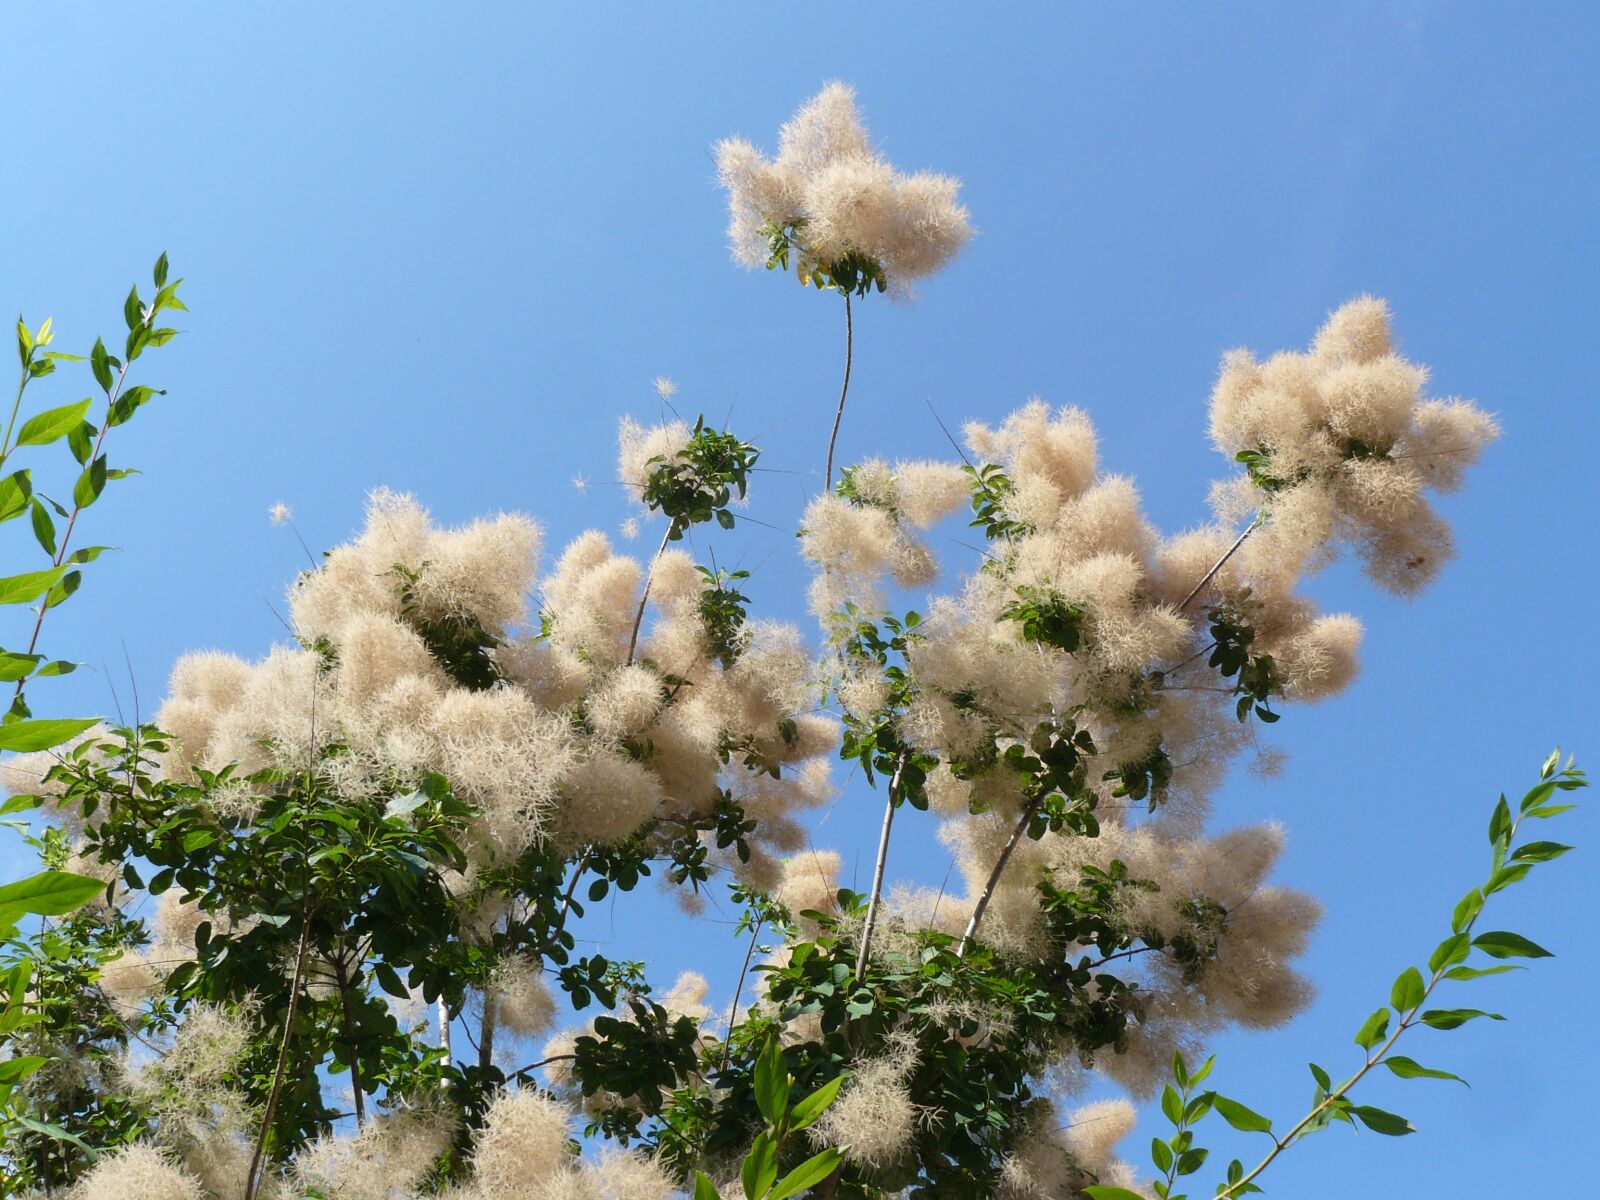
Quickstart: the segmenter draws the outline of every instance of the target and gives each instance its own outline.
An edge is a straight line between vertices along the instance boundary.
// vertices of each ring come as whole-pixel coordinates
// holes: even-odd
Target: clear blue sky
[[[1400,968],[1431,949],[1454,901],[1479,876],[1493,794],[1523,786],[1552,743],[1600,758],[1595,702],[1596,229],[1599,10],[1589,4],[1045,5],[978,10],[929,5],[726,5],[35,6],[9,15],[0,84],[9,130],[0,202],[0,303],[53,317],[68,350],[120,326],[120,299],[163,247],[187,281],[186,335],[150,361],[149,381],[170,388],[112,447],[113,463],[145,470],[89,515],[90,539],[120,546],[46,628],[49,648],[90,666],[34,698],[55,712],[108,710],[111,681],[129,705],[124,646],[148,713],[174,656],[196,646],[260,653],[284,633],[270,610],[305,557],[265,510],[287,501],[314,550],[347,536],[372,485],[415,490],[446,521],[505,506],[539,514],[555,542],[625,515],[615,488],[574,492],[572,476],[611,479],[614,419],[652,413],[651,377],[677,379],[681,403],[765,438],[766,466],[750,514],[787,531],[818,481],[842,341],[836,303],[729,263],[708,146],[735,131],[770,145],[778,124],[829,76],[855,82],[874,136],[898,164],[960,174],[980,236],[911,306],[860,305],[855,387],[841,452],[941,453],[928,401],[950,420],[998,417],[1033,393],[1094,412],[1107,467],[1137,474],[1156,522],[1173,529],[1197,520],[1207,483],[1224,465],[1204,441],[1204,399],[1222,349],[1300,347],[1329,307],[1366,289],[1391,300],[1405,351],[1433,366],[1436,391],[1471,396],[1501,415],[1506,432],[1462,496],[1447,500],[1461,559],[1416,603],[1378,597],[1342,568],[1316,584],[1323,603],[1367,619],[1366,673],[1338,702],[1295,711],[1276,728],[1293,761],[1279,782],[1233,781],[1217,804],[1217,826],[1278,817],[1292,834],[1279,879],[1319,894],[1329,910],[1310,960],[1322,999],[1285,1032],[1224,1039],[1217,1085],[1281,1119],[1306,1101],[1306,1059],[1351,1065],[1351,1034]],[[1585,881],[1600,841],[1587,811],[1550,833],[1583,848],[1507,898],[1493,924],[1529,933],[1560,956],[1459,1000],[1505,1011],[1512,1023],[1418,1037],[1412,1056],[1465,1074],[1477,1087],[1379,1079],[1369,1099],[1407,1112],[1423,1132],[1401,1141],[1339,1131],[1299,1149],[1268,1176],[1276,1194],[1312,1200],[1396,1194],[1458,1198],[1593,1191],[1583,1140],[1596,1056],[1596,943]],[[790,536],[750,525],[717,545],[719,558],[757,566],[757,602],[800,619],[802,578]],[[587,927],[613,953],[645,956],[662,982],[693,961],[681,927],[639,920],[649,893]],[[867,858],[878,799],[854,785],[815,834]],[[945,867],[925,829],[895,844],[893,874],[939,880]],[[725,992],[738,963],[731,938],[711,974]],[[9,564],[27,533],[7,526]]]

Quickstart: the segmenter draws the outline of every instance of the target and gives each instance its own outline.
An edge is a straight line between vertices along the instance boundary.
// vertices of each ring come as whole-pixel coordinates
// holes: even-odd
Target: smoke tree
[[[996,424],[970,423],[945,462],[874,458],[834,470],[836,437],[847,412],[856,300],[906,293],[961,250],[971,230],[953,178],[900,172],[873,150],[847,87],[832,84],[784,126],[773,158],[737,139],[717,147],[736,259],[796,279],[844,311],[847,355],[818,494],[799,522],[818,637],[752,612],[747,573],[718,569],[713,547],[750,488],[760,448],[703,420],[620,425],[618,473],[662,538],[644,562],[590,530],[547,556],[539,525],[514,512],[444,529],[414,496],[374,491],[362,530],[289,587],[291,640],[257,661],[205,650],[179,660],[153,722],[101,728],[5,764],[7,785],[53,817],[51,834],[105,881],[95,919],[69,951],[91,967],[75,991],[43,1001],[33,1035],[70,1048],[61,1071],[20,1086],[29,1121],[59,1132],[36,1144],[9,1131],[0,1157],[9,1185],[97,1200],[127,1197],[519,1198],[721,1196],[1172,1197],[1206,1162],[1193,1127],[1209,1113],[1274,1140],[1260,1167],[1224,1167],[1216,1192],[1242,1196],[1283,1148],[1336,1120],[1406,1133],[1405,1120],[1349,1098],[1377,1064],[1405,1078],[1445,1074],[1390,1051],[1413,1025],[1449,1029],[1482,1013],[1424,1007],[1436,989],[1545,952],[1519,934],[1478,930],[1486,902],[1566,847],[1516,840],[1524,820],[1554,817],[1583,773],[1552,758],[1519,810],[1495,809],[1492,875],[1463,901],[1426,975],[1410,967],[1357,1037],[1367,1061],[1343,1084],[1318,1067],[1316,1107],[1283,1135],[1246,1105],[1208,1090],[1203,1046],[1220,1029],[1281,1026],[1307,1003],[1311,985],[1294,966],[1319,915],[1315,900],[1269,879],[1284,836],[1275,826],[1207,833],[1209,805],[1230,765],[1257,750],[1258,729],[1344,688],[1358,669],[1359,619],[1320,612],[1299,585],[1340,554],[1356,555],[1376,588],[1410,596],[1434,582],[1452,547],[1428,495],[1455,489],[1498,427],[1473,404],[1426,396],[1427,371],[1397,353],[1385,304],[1366,296],[1338,308],[1303,350],[1226,355],[1210,401],[1211,433],[1228,466],[1197,528],[1163,536],[1142,515],[1132,479],[1103,471],[1088,415],[1032,401]],[[643,965],[582,953],[574,929],[587,905],[662,877],[692,911],[711,888],[739,905],[735,994],[713,998],[699,974],[650,980]],[[836,758],[881,792],[883,817],[869,892],[840,888],[840,854],[811,846],[805,816],[833,796]],[[961,886],[935,891],[888,884],[899,823],[937,819]],[[1156,1145],[1152,1174],[1118,1157],[1135,1111],[1125,1100],[1062,1108],[1091,1075],[1160,1102],[1175,1131]],[[966,563],[939,563],[930,530],[966,521],[985,543]]]

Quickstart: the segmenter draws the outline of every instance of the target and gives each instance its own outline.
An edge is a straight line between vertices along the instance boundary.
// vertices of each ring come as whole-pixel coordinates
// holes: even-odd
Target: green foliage
[[[813,262],[809,271],[800,275],[800,283],[822,290],[836,290],[845,294],[864,297],[874,289],[881,293],[886,289],[887,281],[882,264],[862,253],[851,251],[831,262]],[[782,224],[767,224],[762,231],[768,240],[769,254],[766,264],[767,269],[788,271],[793,252],[806,253],[801,238],[807,223],[805,218],[794,218]]]
[[[1011,540],[1031,532],[1029,527],[1006,516],[1003,509],[1004,502],[1013,490],[1013,483],[997,464],[985,463],[977,466],[966,464],[963,469],[970,479],[971,505],[974,517],[969,525],[983,530],[987,540]]]
[[[98,1146],[116,1145],[143,1130],[143,1120],[125,1099],[101,1095],[88,1085],[83,1071],[108,1063],[127,1045],[128,1030],[93,984],[100,967],[138,937],[136,925],[114,911],[83,907],[107,888],[101,880],[62,870],[70,853],[62,833],[52,829],[24,838],[38,851],[47,870],[0,888],[0,988],[5,1003],[0,1015],[0,1136],[7,1157],[0,1167],[0,1192],[68,1184]],[[30,531],[48,565],[0,576],[0,604],[34,604],[31,636],[23,650],[0,649],[0,682],[14,685],[9,708],[0,724],[0,751],[26,753],[56,749],[91,729],[94,719],[34,718],[26,697],[30,681],[72,672],[76,664],[37,652],[46,614],[79,591],[84,566],[95,561],[107,547],[71,547],[81,514],[102,498],[108,485],[138,472],[108,466],[108,431],[127,423],[163,390],[144,384],[128,386],[129,371],[147,348],[165,345],[178,331],[158,323],[165,312],[186,311],[164,254],[154,264],[152,299],[146,304],[133,287],[122,306],[126,332],[120,359],[98,338],[87,357],[52,349],[57,334],[49,317],[34,330],[19,316],[16,332],[20,382],[0,440],[0,525],[28,515]],[[91,419],[95,396],[22,414],[30,385],[55,375],[60,365],[86,362],[100,394],[101,416]],[[16,467],[12,461],[21,449],[44,450],[64,440],[72,459],[60,482],[70,486],[71,508],[36,489],[34,465]],[[21,794],[4,804],[6,813],[24,811],[38,800]],[[19,934],[18,923],[27,914],[41,917],[37,933]],[[82,761],[83,746],[61,753],[66,762]],[[73,1064],[69,1070],[55,1070],[57,1060]]]
[[[647,508],[664,513],[669,519],[668,541],[679,541],[691,526],[715,520],[726,530],[734,527],[735,519],[729,507],[735,491],[741,500],[747,495],[748,476],[759,456],[759,449],[731,434],[710,429],[701,416],[696,422],[689,442],[671,457],[656,456],[649,460],[650,469],[642,495]]]
[[[1173,1080],[1163,1095],[1162,1109],[1177,1130],[1173,1138],[1152,1143],[1152,1161],[1163,1176],[1154,1186],[1162,1200],[1186,1200],[1172,1190],[1179,1177],[1197,1172],[1207,1153],[1195,1145],[1189,1128],[1214,1109],[1236,1130],[1267,1135],[1273,1145],[1257,1166],[1247,1172],[1239,1159],[1230,1162],[1214,1193],[1222,1200],[1262,1191],[1255,1180],[1283,1151],[1336,1122],[1361,1125],[1384,1136],[1403,1136],[1416,1131],[1405,1117],[1372,1105],[1354,1103],[1349,1094],[1375,1067],[1384,1066],[1397,1078],[1467,1082],[1450,1071],[1429,1067],[1392,1050],[1402,1035],[1419,1024],[1446,1032],[1478,1018],[1505,1020],[1498,1014],[1470,1008],[1425,1008],[1437,988],[1446,981],[1467,982],[1512,969],[1506,965],[1484,967],[1462,966],[1476,949],[1491,958],[1547,958],[1550,952],[1519,934],[1501,930],[1472,935],[1487,895],[1519,881],[1535,866],[1564,854],[1571,847],[1537,841],[1516,845],[1516,836],[1525,819],[1549,819],[1572,806],[1547,804],[1556,791],[1573,791],[1588,785],[1584,773],[1569,759],[1563,769],[1556,751],[1541,766],[1539,782],[1522,798],[1515,819],[1504,795],[1497,802],[1489,824],[1491,867],[1488,883],[1469,892],[1451,914],[1451,933],[1430,956],[1427,974],[1415,966],[1404,967],[1391,986],[1388,1004],[1374,1010],[1358,1027],[1353,1039],[1365,1058],[1352,1075],[1336,1086],[1328,1070],[1315,1063],[1309,1064],[1315,1087],[1311,1110],[1281,1136],[1275,1133],[1270,1120],[1236,1101],[1209,1091],[1190,1098],[1193,1086],[1211,1072],[1212,1060],[1191,1076],[1180,1055],[1173,1059]],[[1096,1200],[1125,1200],[1119,1188],[1090,1187],[1085,1191]],[[1528,868],[1507,881],[1507,869]]]
[[[1271,655],[1255,655],[1250,650],[1257,633],[1249,617],[1248,591],[1234,605],[1218,605],[1206,610],[1214,645],[1208,663],[1225,679],[1234,679],[1233,692],[1239,697],[1235,711],[1240,721],[1246,721],[1253,707],[1256,716],[1265,723],[1275,723],[1280,717],[1270,708],[1272,697],[1282,694],[1283,685]]]

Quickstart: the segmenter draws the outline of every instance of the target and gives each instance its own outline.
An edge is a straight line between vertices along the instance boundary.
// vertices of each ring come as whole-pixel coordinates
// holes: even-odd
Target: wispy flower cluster
[[[959,180],[926,172],[907,175],[896,170],[873,150],[856,108],[853,88],[832,82],[782,127],[778,156],[769,160],[744,139],[726,139],[717,146],[718,175],[728,192],[731,217],[729,235],[735,257],[747,266],[792,266],[802,283],[834,280],[849,291],[850,281],[880,276],[882,283],[898,291],[941,268],[963,247],[971,232],[967,211],[958,201]]]
[[[996,427],[968,425],[969,465],[863,463],[806,511],[802,548],[816,571],[811,597],[834,646],[832,690],[853,730],[931,762],[925,788],[966,885],[964,895],[901,890],[890,899],[891,922],[979,936],[1018,961],[1047,963],[1086,953],[1055,934],[1041,881],[1071,891],[1084,870],[1127,869],[1112,920],[1149,950],[1111,969],[1140,984],[1141,1004],[1118,1051],[1095,1060],[1141,1095],[1153,1087],[1177,1048],[1189,1050],[1220,1025],[1276,1026],[1304,1006],[1312,989],[1288,964],[1303,950],[1318,909],[1308,897],[1264,884],[1282,836],[1271,828],[1198,836],[1211,796],[1240,752],[1259,748],[1252,714],[1275,721],[1274,702],[1318,700],[1341,691],[1356,674],[1361,624],[1350,614],[1323,615],[1296,587],[1343,546],[1354,546],[1380,584],[1409,593],[1430,580],[1449,551],[1449,532],[1423,493],[1453,488],[1495,430],[1493,419],[1468,403],[1423,399],[1424,372],[1393,354],[1386,309],[1366,297],[1333,313],[1309,354],[1280,354],[1261,364],[1240,351],[1226,357],[1211,412],[1219,446],[1245,470],[1217,490],[1225,516],[1251,516],[1242,535],[1221,522],[1165,538],[1145,518],[1132,480],[1100,473],[1095,433],[1085,413],[1032,401]],[[933,595],[907,640],[899,683],[862,647],[859,622],[883,612],[889,587],[926,588],[938,573],[923,530],[969,501],[990,541],[984,564],[951,595]],[[1086,818],[1049,820],[1019,756],[1056,750],[1074,771],[1061,802]],[[831,893],[837,878],[811,878],[836,860],[814,852],[794,861],[793,880],[814,901]]]

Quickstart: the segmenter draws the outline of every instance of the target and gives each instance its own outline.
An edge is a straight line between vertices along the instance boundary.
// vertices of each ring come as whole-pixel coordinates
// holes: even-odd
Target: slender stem
[[[515,1076],[525,1075],[541,1067],[560,1061],[575,1061],[577,1055],[568,1053],[554,1055],[529,1064],[512,1073]]]
[[[850,382],[853,357],[853,321],[851,295],[847,290],[844,294],[845,302],[846,332],[846,345],[844,375],[836,414],[828,446],[825,476],[825,490],[832,492],[831,481],[835,449],[843,415]]]
[[[21,377],[12,409],[5,428],[3,443],[0,443],[0,463],[4,462],[11,450],[11,439],[26,387],[31,377],[28,368],[24,367],[21,373]]]
[[[1336,1102],[1341,1099],[1375,1067],[1381,1064],[1400,1037],[1413,1026],[1429,997],[1454,964],[1447,962],[1434,970],[1420,999],[1403,1016],[1392,1033],[1376,1052],[1370,1053],[1365,1064],[1349,1078],[1332,1090],[1281,1138],[1274,1135],[1274,1146],[1256,1166],[1239,1180],[1218,1192],[1218,1200],[1230,1200],[1245,1193],[1245,1186],[1252,1182],[1320,1116]],[[1481,914],[1481,908],[1459,932],[1469,937]],[[1513,842],[1522,819],[1519,815],[1507,835],[1507,846]]]
[[[257,1200],[262,1180],[263,1156],[277,1102],[283,1085],[289,1049],[305,968],[310,931],[310,917],[308,913],[302,920],[290,996],[273,1077],[255,1145],[246,1183],[245,1200]]]
[[[492,982],[486,984],[483,991],[483,1015],[479,1045],[479,1067],[481,1072],[487,1072],[492,1065],[497,1018],[497,997],[495,988]]]
[[[887,797],[875,864],[872,886],[854,976],[857,985],[863,981],[870,953],[871,941],[877,918],[885,872],[887,855],[895,812],[898,805],[901,779],[908,757],[903,751],[887,790]]]
[[[110,428],[111,416],[122,390],[132,362],[124,362],[120,370],[113,390],[109,395],[105,421],[101,426],[87,460],[88,470],[99,456],[101,447]],[[76,521],[82,510],[82,506],[75,502],[52,563],[52,568],[58,568],[65,562]],[[32,632],[25,653],[31,656],[36,648],[46,613],[50,608],[48,592],[40,602]],[[13,704],[22,694],[27,680],[25,676],[17,681],[13,697]]]
[[[727,1031],[730,1035],[737,1015],[738,1005],[765,917],[764,914],[759,916],[753,927],[750,940],[735,990],[730,1005],[726,1023]],[[727,1071],[731,1046],[729,1038],[725,1036],[723,1054],[719,1073]]]
[[[343,1014],[343,1029],[348,1051],[355,1112],[358,1128],[365,1128],[365,1106],[355,1028],[355,1018],[350,992],[350,981],[342,953],[335,961],[335,977],[339,992]]]
[[[628,665],[633,664],[643,618],[656,566],[667,548],[674,526],[670,521],[668,528],[653,559],[645,581],[632,627],[627,658]]]
[[[1185,610],[1188,606],[1211,581],[1261,522],[1259,513],[1239,536],[1231,546],[1204,575],[1178,607],[1180,613]]]
[[[553,946],[563,932],[572,904],[578,882],[587,867],[593,848],[588,846],[579,858],[564,894],[561,908],[555,926],[551,932],[547,946]]]
[[[1035,800],[1029,802],[1024,808],[984,886],[958,946],[957,956],[963,958],[974,937],[1009,860],[1027,828],[1040,802]]]

